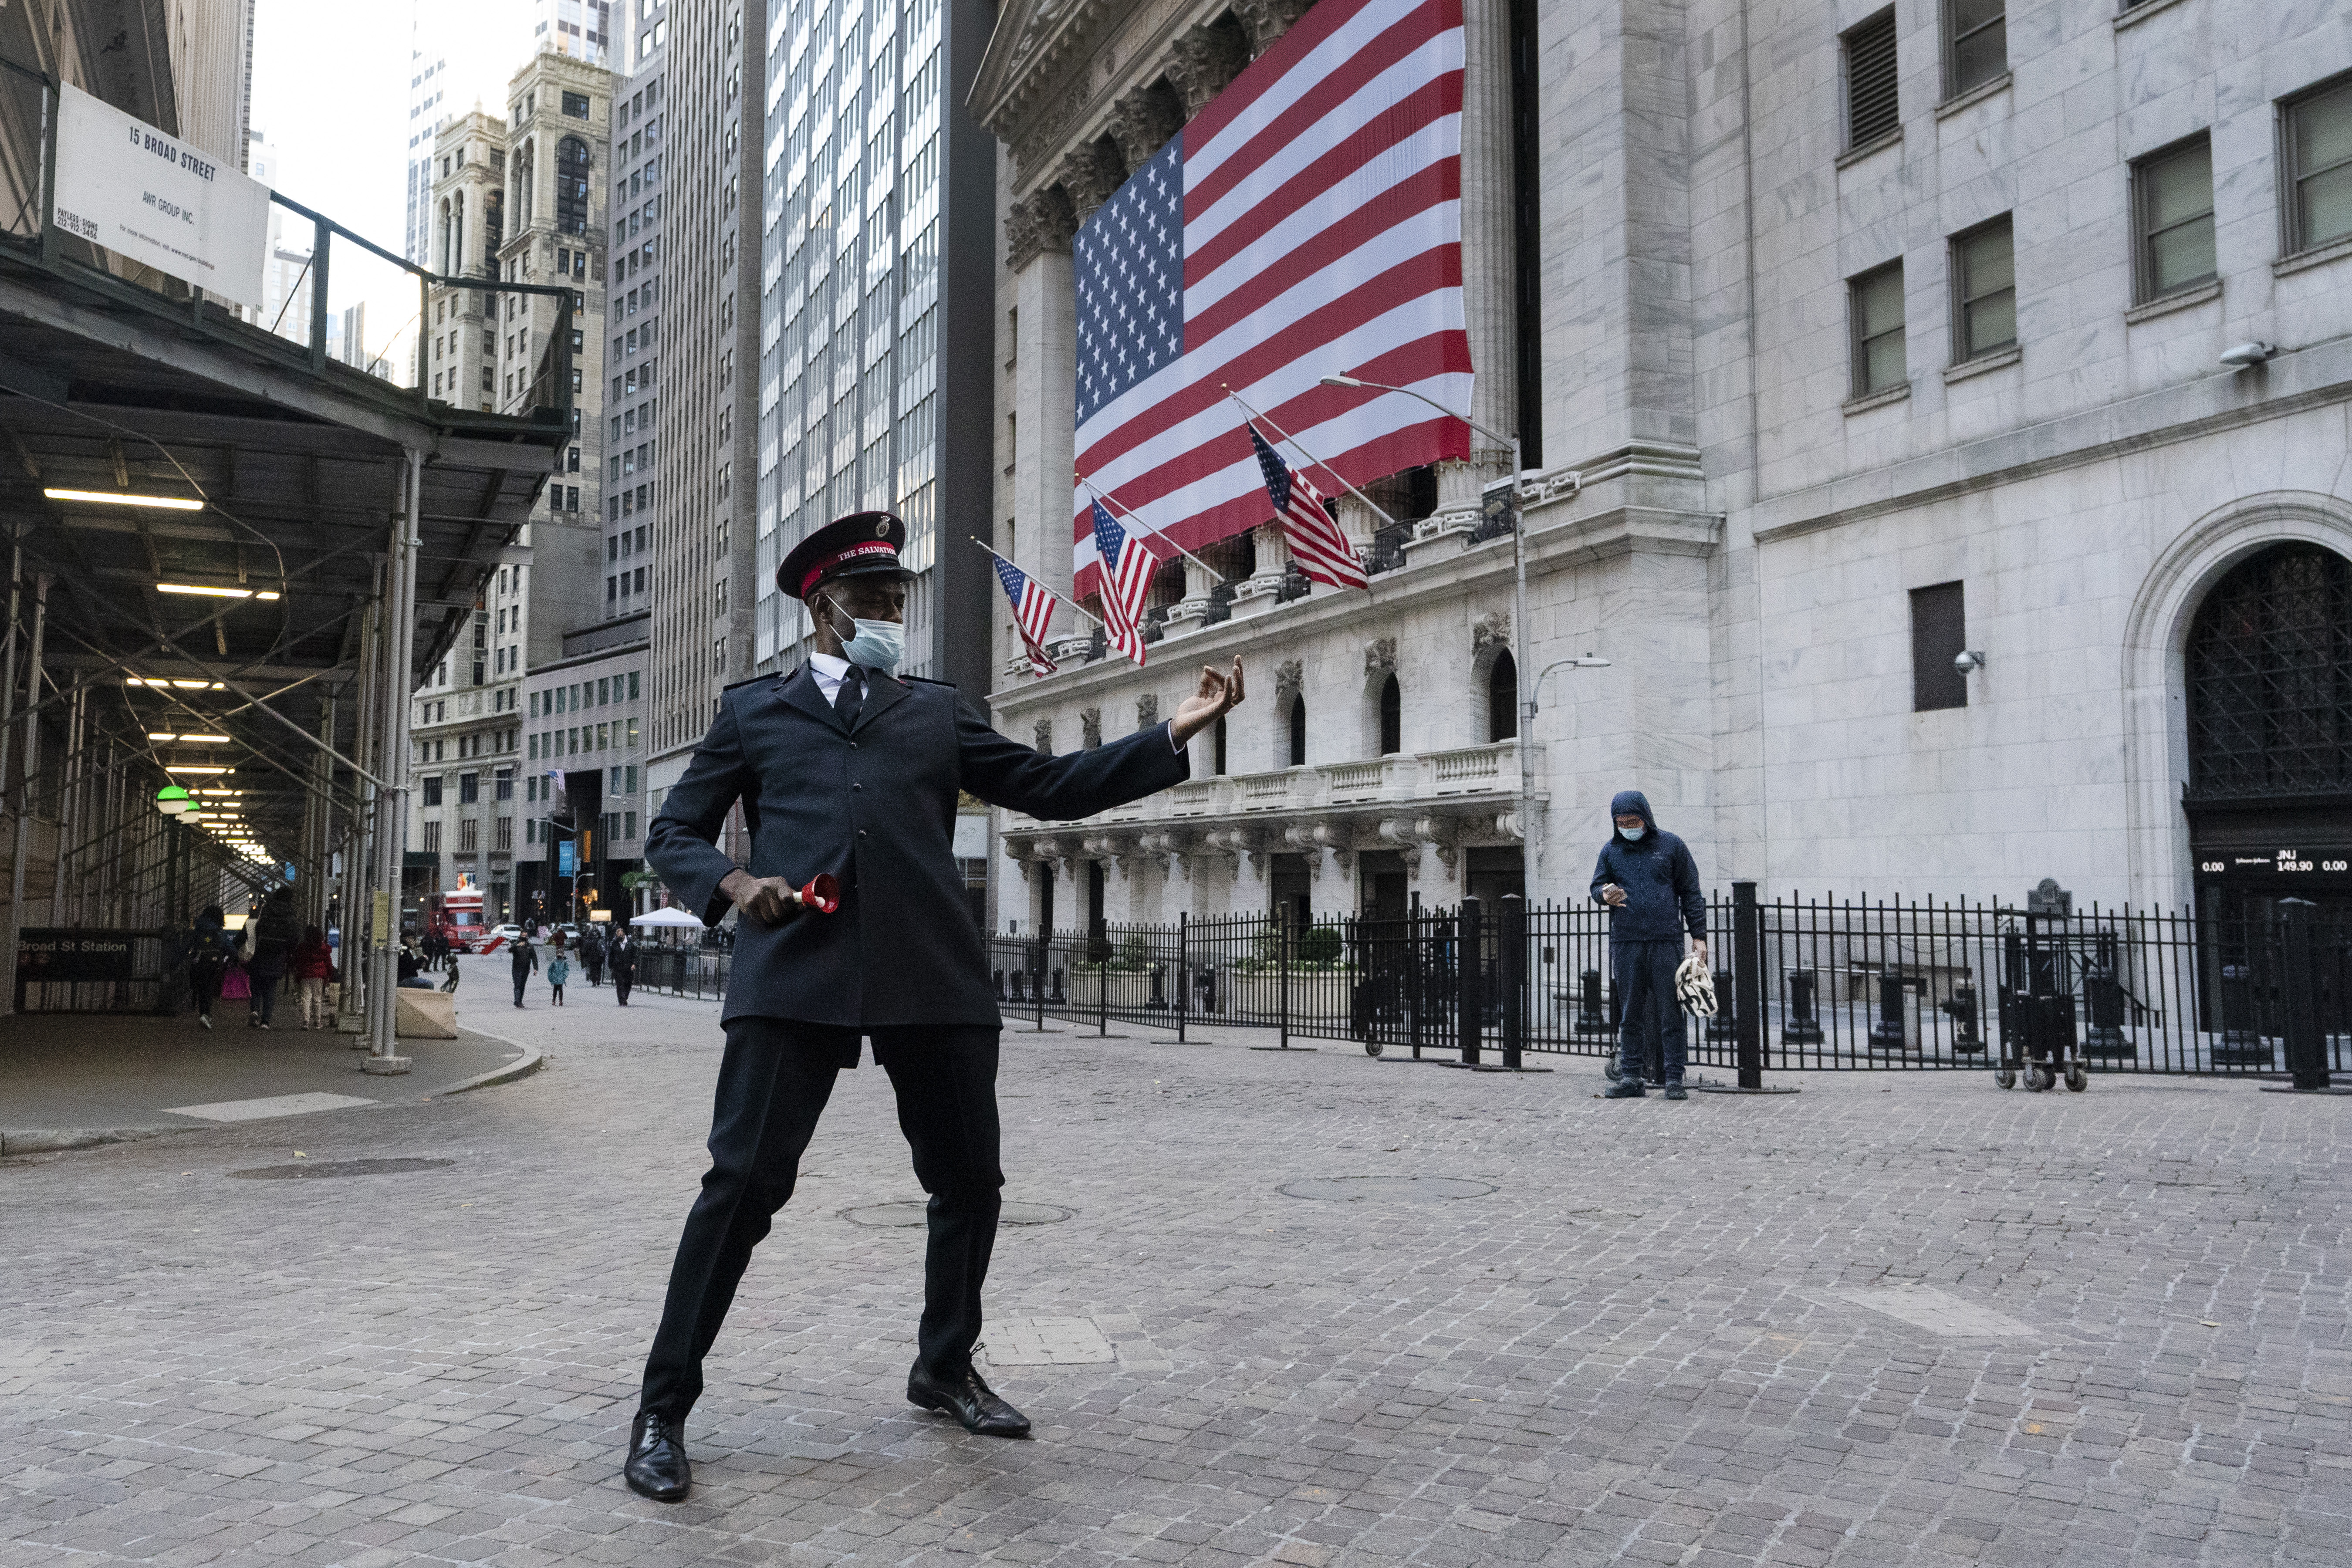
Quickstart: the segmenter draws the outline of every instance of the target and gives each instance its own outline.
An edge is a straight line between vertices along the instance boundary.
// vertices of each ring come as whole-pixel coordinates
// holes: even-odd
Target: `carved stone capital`
[[[1101,745],[1101,711],[1099,708],[1088,708],[1081,711],[1082,742],[1085,748],[1090,750]]]
[[[1067,194],[1057,185],[1049,185],[1011,204],[1005,220],[1007,267],[1016,272],[1037,257],[1049,251],[1069,251],[1078,222]]]
[[[1108,129],[1129,171],[1138,169],[1168,144],[1188,117],[1175,91],[1163,82],[1157,82],[1125,95],[1117,104],[1108,119]]]
[[[1301,690],[1303,684],[1303,663],[1297,659],[1289,659],[1279,664],[1276,672],[1276,692],[1277,707],[1286,708],[1290,699]]]
[[[1076,224],[1082,226],[1125,181],[1128,172],[1116,147],[1105,137],[1076,146],[1064,160],[1057,174],[1061,184],[1068,195]]]
[[[1385,637],[1368,642],[1365,647],[1365,670],[1368,675],[1392,673],[1397,669],[1397,639],[1393,637]]]
[[[1247,65],[1251,53],[1248,35],[1235,26],[1206,24],[1194,27],[1174,41],[1167,74],[1178,91],[1186,117],[1196,114]]]
[[[1157,694],[1147,694],[1139,698],[1136,703],[1137,731],[1140,731],[1150,728],[1160,722],[1159,700]]]
[[[1507,612],[1495,611],[1480,616],[1473,625],[1474,654],[1483,651],[1491,644],[1508,648],[1511,641],[1510,616]]]
[[[1235,0],[1234,9],[1247,33],[1250,50],[1253,58],[1263,54],[1282,37],[1312,4],[1312,0]]]

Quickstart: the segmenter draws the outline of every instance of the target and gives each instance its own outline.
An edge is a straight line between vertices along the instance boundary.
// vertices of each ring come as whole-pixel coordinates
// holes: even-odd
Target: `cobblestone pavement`
[[[567,1010],[475,1005],[468,1021],[556,1052],[539,1076],[455,1100],[334,1112],[0,1165],[0,1564],[156,1563],[2335,1563],[2352,1555],[2352,1360],[2347,1343],[2345,1103],[2259,1093],[2251,1085],[2099,1079],[2086,1095],[2000,1093],[1985,1076],[1812,1075],[1796,1098],[1602,1102],[1589,1063],[1516,1079],[1374,1061],[1340,1048],[1280,1058],[1224,1045],[1008,1033],[1002,1085],[1012,1201],[1034,1223],[1006,1229],[992,1282],[992,1379],[1039,1421],[1034,1443],[983,1441],[903,1404],[922,1243],[901,1205],[917,1195],[879,1072],[847,1075],[809,1153],[802,1190],[754,1265],[688,1432],[701,1485],[684,1507],[635,1500],[615,1474],[638,1369],[698,1163],[718,1044],[714,1005],[579,988]],[[365,1160],[429,1162],[336,1179],[244,1180],[236,1173]]]

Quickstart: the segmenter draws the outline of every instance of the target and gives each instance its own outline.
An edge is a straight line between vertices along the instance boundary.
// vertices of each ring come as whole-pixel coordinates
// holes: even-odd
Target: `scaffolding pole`
[[[379,659],[380,747],[375,773],[381,783],[374,805],[374,888],[372,891],[368,1012],[369,1056],[362,1066],[372,1074],[394,1074],[407,1072],[411,1062],[396,1052],[396,999],[399,910],[409,757],[407,681],[414,635],[416,552],[421,536],[421,454],[413,448],[407,453],[404,507],[394,522],[394,540],[389,559],[390,591]]]
[[[47,594],[52,578],[44,573],[36,578],[34,612],[26,668],[27,693],[26,704],[21,780],[16,794],[11,900],[4,929],[5,944],[0,944],[0,1017],[16,1012],[16,987],[30,845],[32,791],[38,770],[39,716],[37,711]]]

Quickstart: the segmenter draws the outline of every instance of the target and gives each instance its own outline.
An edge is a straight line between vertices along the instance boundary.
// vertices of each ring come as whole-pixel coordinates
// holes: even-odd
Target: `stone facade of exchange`
[[[1281,597],[1281,539],[1268,528],[1223,559],[1249,575],[1219,621],[1198,568],[1167,572],[1149,668],[1086,655],[1072,616],[1061,674],[1032,679],[1000,602],[993,716],[1005,731],[1063,750],[1166,716],[1201,664],[1245,656],[1253,694],[1217,748],[1196,742],[1194,783],[1084,826],[998,816],[995,928],[1078,924],[1096,887],[1110,921],[1263,909],[1304,894],[1318,911],[1506,890],[1520,875],[1511,697],[1518,680],[1589,652],[1611,667],[1557,671],[1538,693],[1534,900],[1580,898],[1613,790],[1636,785],[1692,844],[1710,885],[2013,900],[2043,876],[2090,900],[2182,906],[2200,895],[2199,865],[2252,870],[2255,895],[2289,890],[2267,868],[2286,845],[2313,868],[2293,888],[2352,900],[2352,667],[2324,627],[2341,609],[2352,534],[2346,402],[2352,390],[2352,198],[2336,194],[2352,116],[2352,37],[2320,16],[2233,0],[1948,6],[1538,2],[1467,1],[1463,189],[1465,298],[1481,422],[1518,430],[1528,449],[1528,626],[1511,625],[1512,542],[1471,542],[1477,486],[1507,466],[1501,453],[1373,488],[1414,535],[1379,541],[1352,500],[1340,518],[1383,565],[1369,593]],[[1048,585],[1067,593],[1076,331],[1070,242],[1077,224],[1304,9],[1280,1],[1013,3],[1004,11],[970,101],[1001,142],[997,544]],[[2272,650],[2320,694],[2191,693],[2197,616],[2232,571],[2245,614],[2287,632]],[[2192,760],[2192,707],[2252,703],[2228,769]],[[2245,342],[2273,351],[2243,367],[2221,357]]]

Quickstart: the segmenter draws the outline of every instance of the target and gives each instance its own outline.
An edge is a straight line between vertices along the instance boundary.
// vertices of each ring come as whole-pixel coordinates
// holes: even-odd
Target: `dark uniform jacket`
[[[846,728],[806,669],[729,689],[707,738],[647,830],[646,858],[683,906],[714,925],[730,906],[719,886],[735,865],[713,845],[730,807],[740,798],[753,841],[750,873],[802,885],[822,871],[839,879],[844,902],[833,915],[801,910],[777,928],[740,920],[722,1017],[762,1016],[864,1028],[907,1025],[997,1026],[1001,1021],[951,840],[959,790],[1043,819],[1076,819],[1148,795],[1189,777],[1189,763],[1162,725],[1076,754],[1050,757],[997,733],[950,686],[872,674],[855,730]]]

